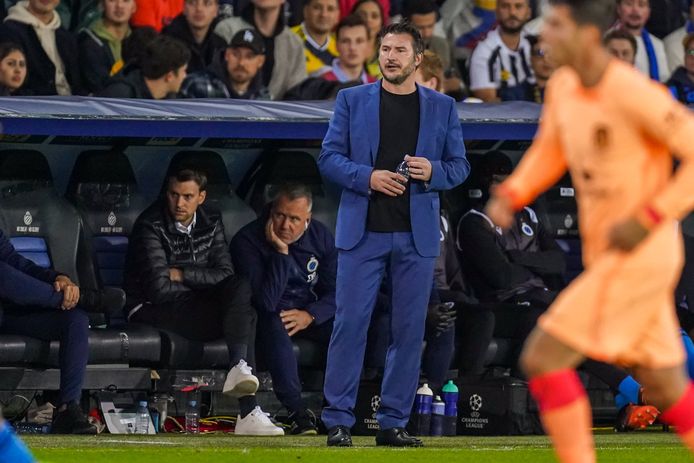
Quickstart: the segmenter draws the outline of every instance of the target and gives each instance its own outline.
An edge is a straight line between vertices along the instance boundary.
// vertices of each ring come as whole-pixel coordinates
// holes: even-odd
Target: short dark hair
[[[638,44],[636,40],[632,34],[624,30],[620,29],[613,29],[603,36],[603,44],[606,45],[613,40],[626,40],[630,43],[635,55],[638,49]]]
[[[402,22],[390,24],[382,28],[378,35],[377,42],[379,51],[382,40],[386,35],[391,34],[399,35],[400,34],[406,34],[411,35],[413,47],[415,54],[423,54],[425,47],[425,45],[419,30],[408,21],[404,21]]]
[[[15,51],[19,51],[26,57],[24,49],[19,45],[13,42],[2,42],[0,45],[0,61],[6,57],[11,53]]]
[[[367,24],[359,15],[355,14],[351,14],[346,17],[340,21],[335,30],[335,35],[336,39],[339,39],[340,31],[345,28],[362,26],[366,29],[367,37],[371,36],[370,35]]]
[[[191,52],[187,45],[181,41],[172,37],[165,35],[159,35],[153,39],[147,44],[140,64],[143,76],[149,79],[158,79],[164,76],[169,72],[177,70],[188,63],[191,57]]]
[[[168,179],[169,185],[173,179],[174,180],[179,183],[194,181],[198,185],[201,192],[206,190],[208,182],[206,174],[201,171],[188,168],[184,168],[173,172],[169,175]]]
[[[603,35],[613,25],[615,18],[615,12],[616,2],[608,0],[549,0],[551,5],[556,6],[566,6],[570,9],[572,17],[577,24],[581,26],[590,25],[596,26]]]
[[[144,61],[144,56],[146,47],[152,40],[158,36],[158,32],[152,27],[148,26],[134,27],[131,33],[122,42],[122,52],[121,52],[124,65],[134,65],[139,67],[140,63]]]
[[[302,183],[298,183],[288,182],[289,183],[284,183],[276,187],[273,197],[273,205],[281,198],[286,198],[291,201],[293,201],[302,198],[307,198],[309,212],[312,210],[313,202],[313,197],[311,189],[306,185]]]
[[[404,7],[403,12],[403,18],[407,19],[411,19],[413,15],[425,15],[433,13],[438,13],[438,8],[434,0],[407,0]]]

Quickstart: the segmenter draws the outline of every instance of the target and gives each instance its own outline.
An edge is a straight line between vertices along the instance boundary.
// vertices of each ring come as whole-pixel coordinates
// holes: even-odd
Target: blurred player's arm
[[[649,88],[649,92],[642,92],[640,99],[640,104],[632,106],[634,116],[651,137],[665,144],[681,162],[673,179],[668,186],[647,204],[639,215],[640,222],[648,227],[652,226],[663,220],[672,219],[681,220],[694,206],[694,114],[688,109],[674,100],[667,90],[659,86]]]
[[[547,98],[541,117],[538,132],[532,144],[511,176],[494,191],[492,198],[488,203],[486,213],[496,224],[504,228],[508,228],[514,219],[513,213],[533,202],[539,195],[557,182],[566,173],[567,165],[561,144],[556,118],[556,104],[553,98],[551,82],[547,90]]]

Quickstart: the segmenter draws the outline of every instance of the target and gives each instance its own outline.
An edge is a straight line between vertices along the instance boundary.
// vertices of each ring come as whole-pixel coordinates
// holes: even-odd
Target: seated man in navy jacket
[[[291,434],[316,434],[316,426],[301,397],[301,383],[291,341],[292,337],[305,337],[327,345],[331,336],[335,306],[335,286],[337,255],[332,234],[323,224],[311,220],[312,197],[310,189],[302,185],[284,185],[279,190],[272,204],[260,218],[241,229],[231,242],[231,252],[236,268],[247,276],[251,282],[254,304],[258,312],[257,334],[259,349],[266,361],[277,397],[290,412]]]
[[[7,237],[0,230],[0,333],[32,337],[47,341],[60,340],[59,364],[60,372],[60,389],[57,407],[54,413],[52,432],[60,434],[97,434],[97,429],[88,420],[79,405],[88,358],[89,319],[85,311],[121,310],[125,301],[123,290],[111,288],[101,291],[81,289],[67,276],[52,269],[40,267],[17,252]]]

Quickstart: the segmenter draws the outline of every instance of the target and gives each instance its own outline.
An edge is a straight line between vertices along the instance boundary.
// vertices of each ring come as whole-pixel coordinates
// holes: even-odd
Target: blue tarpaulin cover
[[[265,102],[227,99],[161,100],[108,99],[87,97],[0,97],[0,120],[3,134],[18,135],[122,136],[166,137],[323,139],[335,102]],[[540,111],[540,105],[524,102],[512,102],[495,105],[481,104],[458,104],[458,111],[466,139],[531,139],[535,131]]]

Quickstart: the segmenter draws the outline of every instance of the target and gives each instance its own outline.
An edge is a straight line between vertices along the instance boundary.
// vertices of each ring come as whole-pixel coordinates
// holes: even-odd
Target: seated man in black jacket
[[[526,208],[516,214],[516,220],[509,230],[500,229],[479,209],[473,208],[461,218],[458,227],[457,245],[462,252],[466,273],[480,301],[491,304],[495,317],[494,336],[517,339],[521,345],[534,327],[538,318],[549,306],[557,295],[556,290],[562,285],[565,268],[565,258],[563,252],[538,219],[533,209]],[[636,429],[653,423],[659,412],[654,407],[642,404],[641,386],[622,369],[588,359],[581,367],[582,370],[600,379],[610,387],[615,396],[615,402],[620,412],[617,423],[617,430]],[[503,152],[492,151],[484,155],[477,170],[487,191],[502,181],[512,172],[512,162]]]
[[[275,394],[290,413],[291,433],[304,435],[317,434],[316,426],[302,399],[297,360],[293,352],[292,337],[301,337],[314,340],[327,348],[331,334],[335,311],[335,286],[337,255],[332,234],[322,223],[311,219],[312,192],[304,185],[286,185],[280,188],[274,200],[262,216],[239,231],[230,243],[234,263],[250,280],[253,293],[253,303],[258,312],[258,344],[272,376]]]
[[[127,296],[128,320],[171,331],[191,340],[206,341],[224,338],[227,344],[231,368],[223,388],[224,393],[239,397],[241,413],[237,420],[235,433],[241,435],[283,435],[282,429],[274,425],[258,406],[254,395],[259,384],[245,360],[255,327],[256,315],[251,303],[251,291],[248,282],[235,274],[224,236],[224,230],[220,214],[204,205],[207,180],[205,174],[189,169],[183,169],[169,177],[165,198],[155,203],[141,214],[134,225],[126,261],[125,288]]]

